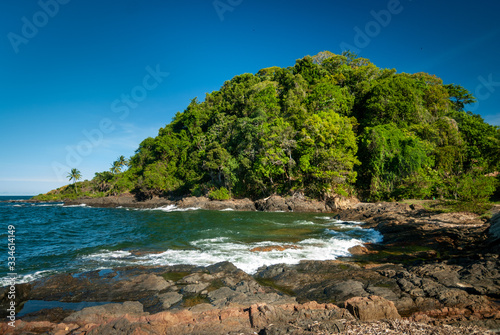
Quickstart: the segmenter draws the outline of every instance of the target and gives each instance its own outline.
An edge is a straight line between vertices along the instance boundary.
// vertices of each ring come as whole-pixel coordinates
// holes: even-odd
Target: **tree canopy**
[[[219,90],[207,94],[202,102],[196,98],[153,138],[146,138],[128,161],[122,156],[114,162],[111,171],[98,173],[92,181],[94,188],[104,195],[131,191],[145,198],[157,195],[210,195],[214,198],[241,197],[257,198],[274,194],[288,195],[299,192],[317,199],[335,195],[355,195],[367,200],[444,197],[450,198],[471,197],[472,191],[479,186],[489,194],[495,190],[495,178],[487,175],[500,170],[499,128],[488,124],[479,116],[467,111],[467,106],[476,100],[465,88],[455,84],[444,84],[440,78],[426,73],[398,73],[393,69],[382,69],[350,52],[337,55],[330,52],[297,60],[294,66],[286,68],[274,67],[265,68],[255,74],[245,73],[225,82]],[[122,172],[123,165],[130,167]]]

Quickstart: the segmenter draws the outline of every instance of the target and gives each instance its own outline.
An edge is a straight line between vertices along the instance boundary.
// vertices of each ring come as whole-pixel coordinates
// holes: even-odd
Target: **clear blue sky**
[[[444,82],[460,84],[478,96],[480,102],[472,108],[491,124],[500,125],[500,26],[498,22],[500,3],[496,0],[483,1],[387,0],[332,1],[258,0],[193,0],[189,1],[141,0],[8,0],[0,2],[0,141],[0,194],[38,194],[68,183],[65,176],[73,166],[80,170],[84,179],[91,179],[95,173],[109,169],[113,161],[120,155],[131,156],[144,138],[156,135],[159,128],[170,122],[177,111],[183,111],[191,99],[219,89],[224,82],[239,74],[252,73],[269,66],[291,67],[296,59],[326,50],[339,53],[348,48],[369,59],[379,67],[396,68],[398,72],[429,72],[442,78]]]

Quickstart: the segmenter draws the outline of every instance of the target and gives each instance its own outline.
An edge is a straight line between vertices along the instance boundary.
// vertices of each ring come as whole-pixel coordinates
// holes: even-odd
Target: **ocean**
[[[174,206],[152,209],[108,208],[96,208],[85,206],[66,206],[62,203],[32,203],[22,202],[30,197],[0,197],[0,257],[3,261],[0,267],[0,286],[13,282],[11,273],[17,274],[16,283],[28,282],[57,273],[76,273],[134,265],[156,266],[161,265],[190,264],[204,266],[223,261],[229,261],[251,275],[260,267],[280,263],[294,264],[302,260],[330,260],[349,255],[348,249],[352,246],[368,242],[378,243],[383,239],[380,233],[372,229],[362,229],[359,222],[343,222],[321,213],[242,212],[228,210],[212,211],[195,208],[181,209]],[[16,203],[4,202],[11,199],[20,200]],[[271,251],[264,251],[267,246]]]

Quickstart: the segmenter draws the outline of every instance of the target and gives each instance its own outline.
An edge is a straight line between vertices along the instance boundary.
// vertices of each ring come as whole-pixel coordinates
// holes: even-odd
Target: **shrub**
[[[457,186],[457,192],[459,201],[464,201],[476,203],[481,202],[488,202],[490,198],[496,190],[497,182],[496,178],[482,175],[475,173],[468,173],[461,177]]]
[[[209,192],[208,197],[212,200],[227,200],[231,198],[229,191],[224,187],[222,187],[216,190],[213,190]]]

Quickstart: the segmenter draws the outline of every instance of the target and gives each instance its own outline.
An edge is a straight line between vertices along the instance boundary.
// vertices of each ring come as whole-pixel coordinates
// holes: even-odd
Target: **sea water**
[[[342,222],[322,213],[293,213],[247,212],[226,210],[212,211],[195,208],[182,209],[171,206],[153,209],[111,208],[94,208],[86,206],[66,206],[62,203],[34,203],[24,202],[28,197],[15,198],[20,202],[5,202],[13,197],[0,197],[0,259],[4,260],[0,265],[0,287],[12,282],[8,266],[9,248],[9,226],[15,226],[15,263],[16,283],[27,282],[57,273],[74,273],[134,265],[158,266],[163,265],[188,264],[204,266],[223,261],[229,261],[251,275],[260,267],[280,263],[295,264],[302,260],[333,260],[340,256],[348,256],[350,247],[368,242],[381,242],[382,236],[374,229],[362,229],[359,222]],[[264,247],[271,247],[269,251],[259,251]]]

